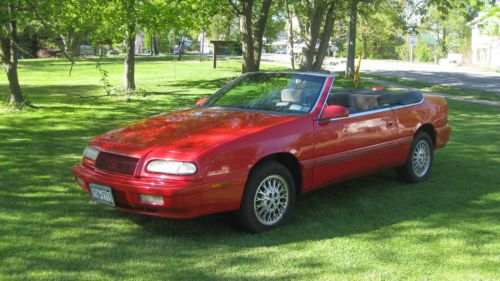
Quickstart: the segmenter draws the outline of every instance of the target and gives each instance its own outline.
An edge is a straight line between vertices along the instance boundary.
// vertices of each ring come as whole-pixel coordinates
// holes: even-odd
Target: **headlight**
[[[83,154],[84,157],[89,159],[93,161],[95,161],[97,158],[100,151],[96,148],[94,147],[88,146],[86,147],[85,148]]]
[[[197,172],[197,168],[194,163],[177,161],[161,160],[152,160],[147,166],[147,171],[152,172],[168,174],[183,175],[192,175]]]

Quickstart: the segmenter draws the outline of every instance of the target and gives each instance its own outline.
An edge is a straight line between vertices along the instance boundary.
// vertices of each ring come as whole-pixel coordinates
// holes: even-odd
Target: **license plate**
[[[98,202],[113,206],[115,206],[115,202],[113,196],[112,189],[111,187],[99,185],[100,184],[89,183],[91,194],[92,199]]]

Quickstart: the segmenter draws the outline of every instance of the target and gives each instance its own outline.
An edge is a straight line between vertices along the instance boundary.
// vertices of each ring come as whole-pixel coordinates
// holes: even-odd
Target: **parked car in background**
[[[417,92],[396,92],[381,90],[336,90],[332,88],[334,75],[321,73],[274,72],[259,72],[242,75],[211,96],[200,100],[193,108],[172,113],[160,114],[108,132],[94,138],[84,150],[82,162],[73,167],[72,171],[78,184],[95,200],[133,213],[171,218],[190,218],[220,212],[235,211],[236,222],[247,232],[261,232],[283,224],[291,218],[297,195],[383,169],[396,168],[401,179],[410,182],[419,182],[428,178],[431,171],[434,150],[446,146],[452,129],[448,124],[448,111],[445,99],[437,96],[424,96]]]
[[[287,52],[287,46],[277,46],[275,47],[274,48],[274,53],[277,54],[286,54]]]
[[[111,49],[113,50],[109,50],[107,51],[107,55],[118,55],[121,53],[117,50]]]

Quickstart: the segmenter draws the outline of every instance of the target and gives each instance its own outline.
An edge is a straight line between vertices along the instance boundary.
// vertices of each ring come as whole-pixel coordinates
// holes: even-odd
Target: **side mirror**
[[[349,116],[349,112],[348,108],[338,105],[327,105],[324,109],[320,117],[320,120],[324,120],[326,121],[330,119],[337,118],[344,118]]]
[[[195,104],[195,106],[200,106],[204,104],[207,99],[208,98],[202,98],[198,100]]]

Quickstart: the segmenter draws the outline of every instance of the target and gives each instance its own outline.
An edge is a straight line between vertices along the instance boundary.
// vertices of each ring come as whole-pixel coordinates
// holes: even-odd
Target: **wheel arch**
[[[249,177],[255,169],[263,163],[270,161],[273,161],[281,164],[289,170],[292,175],[296,188],[296,192],[298,196],[302,191],[302,184],[303,178],[301,165],[298,159],[292,154],[288,152],[280,152],[276,153],[270,154],[258,160],[252,167],[249,172]]]
[[[427,133],[430,137],[431,138],[433,147],[437,146],[436,145],[436,138],[437,136],[436,131],[433,125],[429,123],[428,123],[421,125],[416,131],[414,135],[416,135],[421,132],[423,132]]]

